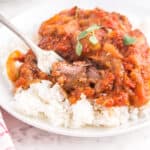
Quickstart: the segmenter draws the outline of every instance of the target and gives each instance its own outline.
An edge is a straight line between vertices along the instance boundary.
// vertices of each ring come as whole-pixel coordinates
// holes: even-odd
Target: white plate
[[[15,117],[24,122],[31,125],[44,130],[64,135],[74,136],[81,137],[97,137],[112,136],[131,131],[138,129],[147,125],[150,125],[150,120],[138,120],[137,122],[133,122],[126,125],[115,128],[95,128],[73,129],[69,129],[57,127],[53,127],[49,124],[42,122],[42,121],[24,116],[14,111],[11,106],[10,103],[13,99],[13,98],[10,85],[1,72],[0,77],[0,105],[7,111]],[[38,38],[37,34],[40,23],[44,20],[48,18],[58,11],[63,9],[66,7],[70,7],[76,4],[84,8],[95,7],[95,6],[100,7],[104,7],[105,9],[118,11],[125,12],[130,12],[133,8],[134,3],[131,4],[127,3],[120,2],[118,1],[117,5],[113,6],[113,2],[111,5],[110,0],[105,0],[105,2],[101,2],[91,3],[89,1],[85,3],[81,3],[81,1],[75,2],[77,1],[60,1],[52,2],[52,0],[48,7],[48,5],[44,5],[33,9],[22,14],[13,19],[13,23],[25,33],[32,39],[33,39],[36,43]],[[26,48],[24,44],[12,33],[7,29],[5,28],[1,28],[0,31],[0,58],[4,58],[5,59],[9,51],[16,49],[21,49],[26,50]],[[144,5],[143,8],[142,13],[139,13],[139,9],[141,5],[137,5],[134,12],[140,16],[143,16],[143,11],[148,12],[148,8]],[[2,72],[2,66],[3,68],[4,63],[3,59],[0,59],[1,63],[0,69]],[[107,5],[109,2],[109,6]]]

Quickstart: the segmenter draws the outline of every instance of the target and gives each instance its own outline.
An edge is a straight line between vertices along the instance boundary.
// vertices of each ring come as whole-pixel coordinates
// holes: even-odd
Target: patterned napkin
[[[10,137],[9,134],[8,130],[4,122],[1,112],[0,113],[0,150],[15,150],[14,146]]]

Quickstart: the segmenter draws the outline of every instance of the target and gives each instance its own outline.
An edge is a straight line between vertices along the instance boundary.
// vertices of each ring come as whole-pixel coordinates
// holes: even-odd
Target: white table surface
[[[36,128],[30,126],[16,119],[10,115],[8,114],[3,110],[3,115],[9,130],[12,138],[17,150],[82,150],[135,150],[149,150],[150,148],[150,126],[130,133],[114,137],[100,138],[78,138],[63,136],[57,135],[52,133],[48,133],[40,130]],[[0,12],[7,14],[10,18],[15,16],[19,13],[21,13],[23,9],[24,10],[28,9],[34,5],[45,2],[48,2],[48,0],[0,0]]]

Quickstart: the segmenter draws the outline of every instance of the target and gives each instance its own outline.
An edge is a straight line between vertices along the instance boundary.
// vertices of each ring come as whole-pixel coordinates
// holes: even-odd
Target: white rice
[[[39,83],[37,83],[31,84],[30,88],[26,90],[21,89],[18,89],[15,95],[15,100],[13,103],[13,107],[19,112],[25,115],[27,115],[33,117],[37,117],[45,120],[46,118],[52,125],[57,126],[68,126],[69,116],[68,110],[69,104],[67,100],[65,100],[65,99],[61,93],[59,88],[60,88],[58,84],[55,84],[52,88],[51,86],[51,82],[44,80]]]
[[[82,94],[81,97],[81,99],[75,104],[71,106],[72,116],[72,127],[84,127],[86,125],[94,125],[94,119],[95,119],[93,107],[90,103],[86,98],[86,96]]]
[[[112,127],[117,126],[128,123],[130,121],[135,121],[141,118],[146,118],[150,116],[150,103],[140,108],[128,107],[115,107],[109,108],[93,106],[90,102],[86,97],[86,96],[82,94],[80,100],[76,104],[70,105],[67,99],[63,95],[58,84],[52,86],[51,82],[44,80],[38,83],[31,84],[30,88],[26,90],[21,89],[21,88],[17,90],[14,97],[16,99],[12,103],[12,105],[16,111],[25,115],[32,117],[39,118],[45,120],[49,123],[54,126],[60,126],[73,128],[77,128],[89,126],[93,126],[100,127],[98,126]],[[149,44],[150,42],[150,23],[146,20],[141,23],[136,20],[136,27],[140,28],[144,32],[147,37]],[[132,18],[131,21],[132,23]]]
[[[112,127],[121,125],[127,123],[127,122],[132,120],[134,121],[142,117],[142,118],[149,117],[150,115],[150,109],[149,105],[141,107],[142,108],[117,107],[113,107],[109,108],[93,106],[90,102],[86,97],[86,96],[82,94],[80,99],[76,104],[70,105],[68,101],[63,95],[58,84],[56,84],[52,86],[50,81],[42,80],[41,82],[32,84],[31,85],[27,90],[24,90],[20,88],[16,91],[14,98],[16,100],[12,102],[12,105],[16,111],[25,115],[32,117],[39,118],[43,120],[47,120],[51,125],[56,126],[61,126],[66,127],[77,128],[89,126],[97,126],[95,127],[101,126]]]

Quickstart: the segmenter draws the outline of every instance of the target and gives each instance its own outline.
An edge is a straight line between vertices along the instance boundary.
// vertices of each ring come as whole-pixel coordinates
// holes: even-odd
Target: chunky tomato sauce
[[[7,69],[8,75],[13,82],[16,88],[19,87],[28,88],[31,83],[39,81],[43,79],[52,81],[53,84],[58,83],[62,88],[65,94],[71,103],[76,103],[82,93],[84,93],[90,101],[94,104],[102,105],[107,107],[118,106],[130,106],[130,105],[138,107],[143,105],[148,102],[150,94],[150,67],[148,66],[150,63],[150,50],[145,37],[141,31],[137,29],[132,29],[132,26],[126,17],[118,13],[112,12],[111,13],[98,8],[90,10],[85,10],[74,7],[69,10],[62,11],[51,18],[43,22],[39,30],[39,33],[41,38],[39,42],[39,47],[46,50],[54,50],[63,57],[67,61],[54,63],[49,75],[40,71],[40,70],[37,66],[36,58],[31,50],[25,55],[15,52],[9,56],[7,63]],[[22,64],[18,71],[13,63],[16,61],[21,61]],[[12,73],[12,68],[14,68],[15,74]]]

